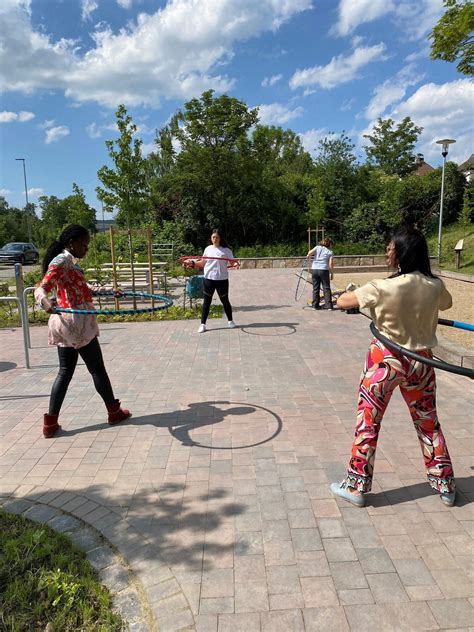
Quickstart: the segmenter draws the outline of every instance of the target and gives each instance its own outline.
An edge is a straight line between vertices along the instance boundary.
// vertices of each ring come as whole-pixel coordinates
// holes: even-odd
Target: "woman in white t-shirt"
[[[216,291],[223,306],[228,320],[228,324],[229,328],[235,328],[236,325],[232,317],[232,307],[229,300],[228,294],[229,290],[228,269],[229,259],[234,259],[234,255],[228,246],[220,230],[214,228],[211,234],[211,245],[207,246],[203,253],[203,257],[208,257],[210,258],[196,263],[196,266],[203,268],[204,274],[203,290],[204,294],[204,298],[202,308],[201,323],[197,333],[204,333],[206,330],[206,323],[209,313],[214,291]]]
[[[325,238],[314,248],[308,252],[307,257],[313,257],[312,267],[311,265],[313,290],[312,303],[312,307],[318,311],[320,308],[320,288],[322,283],[323,288],[325,305],[324,309],[329,310],[333,310],[330,282],[333,278],[333,251],[331,250],[333,243],[331,239]]]
[[[394,390],[398,387],[409,409],[420,442],[429,484],[440,493],[443,504],[453,507],[455,499],[455,482],[453,469],[446,442],[437,417],[436,404],[436,383],[434,368],[394,351],[375,338],[371,343],[360,382],[356,431],[346,478],[339,484],[333,483],[330,488],[335,495],[359,506],[365,505],[364,493],[371,491],[377,441],[383,416]],[[453,300],[441,280],[431,273],[426,238],[415,228],[401,228],[395,232],[387,248],[387,257],[390,267],[399,269],[391,278],[373,281],[353,291],[341,295],[336,304],[342,309],[369,308],[376,327],[386,337],[395,343],[428,358],[432,357],[431,349],[437,345],[436,330],[439,310],[450,309]],[[403,445],[398,448],[403,453]]]

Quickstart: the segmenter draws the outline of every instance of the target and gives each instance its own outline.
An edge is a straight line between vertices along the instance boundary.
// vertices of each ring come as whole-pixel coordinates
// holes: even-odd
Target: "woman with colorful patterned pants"
[[[455,500],[455,480],[447,445],[437,417],[436,404],[436,380],[433,368],[389,349],[375,338],[371,343],[360,382],[356,431],[346,477],[340,484],[332,483],[331,489],[335,495],[359,506],[365,505],[364,493],[371,491],[377,442],[383,416],[394,390],[399,387],[410,412],[420,443],[429,483],[439,493],[444,504],[451,507]],[[432,357],[431,349],[438,343],[435,335],[439,310],[450,309],[453,300],[441,280],[431,273],[426,239],[417,229],[403,228],[395,232],[387,248],[387,259],[391,267],[398,267],[398,272],[388,279],[374,281],[354,291],[343,294],[338,300],[338,306],[344,309],[357,307],[370,308],[372,318],[377,328],[393,342],[426,357]]]

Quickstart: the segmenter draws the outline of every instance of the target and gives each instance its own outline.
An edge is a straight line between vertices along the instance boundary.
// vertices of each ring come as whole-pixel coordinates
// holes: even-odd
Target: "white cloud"
[[[69,128],[66,126],[55,126],[50,128],[46,130],[45,144],[50,144],[57,141],[62,138],[70,134]]]
[[[55,124],[55,120],[53,119],[49,120],[45,120],[42,124],[39,124],[39,128],[42,129],[48,129],[54,126]]]
[[[118,5],[123,8],[126,9],[130,9],[133,3],[133,0],[116,0]]]
[[[93,139],[97,139],[102,137],[102,130],[100,126],[99,126],[94,122],[86,126],[86,131],[89,137]]]
[[[35,118],[35,114],[31,112],[27,111],[14,112],[8,111],[2,111],[0,114],[0,123],[6,123],[18,121],[19,122],[26,122],[31,120]]]
[[[9,195],[13,193],[11,190],[5,188],[1,188],[0,191],[0,195],[3,196]]]
[[[9,0],[1,5],[0,83],[4,91],[31,92],[38,90],[61,90],[75,102],[96,101],[108,107],[116,107],[117,103],[123,102],[130,106],[146,105],[157,107],[163,98],[176,99],[188,98],[210,88],[220,91],[230,90],[236,81],[217,70],[231,58],[235,44],[277,29],[296,14],[311,8],[311,0],[189,0],[170,0],[153,14],[142,13],[117,32],[102,24],[92,33],[93,47],[85,52],[77,47],[77,42],[65,39],[57,40],[43,31],[33,29],[26,5],[20,0]]]
[[[322,88],[327,89],[331,89],[338,85],[348,82],[360,76],[359,72],[363,67],[372,62],[385,59],[385,52],[386,48],[384,42],[373,46],[362,46],[357,48],[348,56],[340,55],[333,57],[329,63],[325,66],[315,66],[301,70],[298,69],[291,78],[289,84],[292,90],[302,87],[318,85]]]
[[[99,7],[97,0],[81,0],[81,17],[83,21],[90,20],[93,12]]]
[[[28,189],[28,194],[29,198],[37,198],[45,193],[43,188],[33,187]]]
[[[271,87],[273,86],[281,80],[283,76],[282,74],[276,74],[278,75],[273,75],[269,77],[265,77],[262,81],[261,83],[262,87]]]
[[[403,68],[395,76],[388,79],[374,89],[372,97],[365,110],[365,116],[369,121],[382,115],[388,108],[401,100],[405,95],[408,87],[413,86],[422,81],[424,75],[417,75],[415,65],[408,65]]]
[[[283,125],[296,118],[300,117],[304,111],[303,107],[299,106],[293,109],[288,108],[288,107],[278,103],[274,103],[270,104],[266,104],[258,106],[259,112],[259,122],[264,125]]]
[[[338,21],[332,30],[333,33],[342,36],[346,36],[355,30],[360,24],[372,21],[394,10],[395,6],[393,0],[340,0],[338,11]]]
[[[408,115],[416,125],[423,127],[416,150],[424,154],[426,160],[436,165],[442,161],[439,147],[435,141],[440,138],[453,138],[458,142],[450,148],[449,158],[459,163],[467,159],[472,152],[472,140],[474,132],[472,113],[474,98],[474,86],[468,78],[457,80],[443,84],[428,83],[421,86],[407,99],[401,102],[386,115],[398,122]],[[374,121],[358,135],[360,145],[367,144],[362,134],[371,134]]]
[[[352,98],[345,100],[342,104],[340,108],[341,111],[349,111],[352,109],[356,102],[356,100],[353,96]]]
[[[415,40],[423,38],[433,27],[439,19],[443,12],[443,0],[340,0],[338,10],[338,20],[331,30],[332,35],[346,36],[352,33],[356,28],[365,23],[371,22],[385,15],[391,15],[393,20],[403,33],[410,39]]]

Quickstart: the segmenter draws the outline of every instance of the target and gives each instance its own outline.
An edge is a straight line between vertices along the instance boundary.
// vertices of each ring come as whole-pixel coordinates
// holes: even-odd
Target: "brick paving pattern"
[[[472,420],[474,397],[469,380],[438,372],[438,408],[457,476],[458,498],[455,508],[445,508],[426,482],[420,448],[407,409],[396,392],[384,420],[377,456],[374,484],[366,507],[360,510],[332,497],[327,484],[343,477],[353,434],[358,380],[370,336],[367,320],[361,316],[303,309],[304,301],[294,303],[295,270],[243,270],[231,274],[231,296],[239,329],[229,331],[225,321],[211,320],[208,333],[197,335],[197,321],[114,324],[101,326],[103,351],[116,394],[133,412],[132,420],[108,428],[104,408],[83,365],[78,367],[61,413],[62,433],[51,441],[42,439],[41,419],[57,369],[55,349],[46,347],[46,328],[32,328],[31,371],[23,369],[21,331],[0,331],[0,494],[4,501],[63,530],[74,530],[74,516],[96,528],[120,551],[140,581],[161,632],[175,630],[264,632],[334,630],[468,630],[474,626],[473,545],[474,506]],[[95,549],[95,564],[108,567],[107,550]]]

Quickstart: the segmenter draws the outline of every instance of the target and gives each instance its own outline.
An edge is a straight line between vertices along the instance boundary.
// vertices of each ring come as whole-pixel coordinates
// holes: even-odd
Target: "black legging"
[[[232,308],[228,297],[229,285],[229,280],[213,280],[204,278],[203,285],[204,298],[203,302],[201,320],[202,325],[206,323],[209,313],[213,295],[216,289],[220,300],[224,308],[224,310],[229,321],[232,321]]]
[[[313,290],[312,305],[314,308],[319,309],[320,297],[320,287],[322,282],[324,295],[325,309],[332,309],[332,296],[330,284],[330,274],[329,270],[317,269],[312,269],[312,276]]]
[[[49,415],[59,415],[69,384],[74,374],[79,354],[87,367],[93,378],[95,388],[106,404],[109,404],[115,401],[113,390],[105,367],[99,342],[96,336],[92,341],[83,347],[77,349],[70,347],[58,347],[59,365],[59,371],[52,388],[50,399],[49,410]]]

